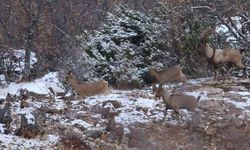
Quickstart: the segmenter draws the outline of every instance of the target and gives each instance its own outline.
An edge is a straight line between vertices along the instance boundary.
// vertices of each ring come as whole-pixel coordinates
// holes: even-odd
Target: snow
[[[111,111],[119,112],[115,117],[115,121],[123,125],[126,134],[130,132],[128,127],[133,124],[140,123],[148,123],[165,119],[170,124],[177,124],[178,122],[172,115],[172,110],[168,110],[165,117],[164,114],[165,106],[162,100],[155,100],[153,95],[151,93],[151,86],[141,90],[110,90],[109,93],[96,96],[89,97],[84,100],[76,99],[71,100],[71,104],[72,106],[70,110],[73,114],[66,117],[64,113],[52,114],[46,114],[46,118],[50,118],[52,121],[56,121],[67,127],[78,125],[88,130],[93,130],[96,128],[101,129],[102,120],[100,112],[92,114],[87,110],[93,108],[98,110],[101,108],[111,108]],[[21,83],[20,84],[12,83],[0,89],[0,97],[4,98],[8,93],[19,95],[20,89],[26,89],[29,91],[39,94],[44,94],[48,96],[50,94],[48,88],[51,87],[54,92],[64,92],[63,87],[58,78],[58,72],[52,72],[39,79],[34,80],[33,82]],[[10,135],[3,134],[5,128],[3,124],[0,124],[0,148],[19,149],[26,149],[31,148],[35,149],[44,148],[48,149],[59,141],[60,137],[54,134],[50,134],[44,139],[27,139],[17,136],[9,134]],[[34,124],[35,118],[33,113],[37,108],[41,108],[48,101],[34,101],[30,102],[29,107],[20,108],[20,101],[12,102],[13,106],[11,110],[13,115],[19,116],[23,113],[27,119],[29,124]],[[236,101],[233,99],[224,99],[225,101],[233,104],[238,108],[242,109],[247,112],[249,111],[250,103],[250,92],[246,91],[242,91],[238,92],[234,91],[229,91],[228,93],[240,95],[244,101]],[[192,91],[185,91],[184,94],[191,95],[196,97],[201,96],[201,100],[209,100],[208,93],[210,92],[205,90],[199,91],[202,88]],[[53,105],[49,105],[51,109],[64,110],[68,107],[64,100],[54,97]],[[192,79],[187,81],[187,83],[195,86],[200,87],[202,82],[208,80],[208,78],[201,78],[199,79]],[[181,108],[181,113],[184,117],[184,120],[192,120],[192,114],[193,113]],[[97,124],[87,120],[76,118],[77,115],[82,116],[86,115],[86,114],[99,121]],[[182,86],[182,84],[166,84],[165,87],[170,89]],[[115,108],[110,101],[115,101],[120,104],[120,107]],[[12,123],[11,127],[17,129],[16,125]],[[103,105],[104,102],[110,102],[104,106]]]
[[[92,126],[92,125],[82,120],[78,119],[74,119],[72,122],[68,123],[65,124],[72,125],[79,124],[80,125],[84,127],[84,128],[88,128]]]
[[[94,66],[92,70],[96,70],[100,74],[107,80],[111,80],[116,79],[119,81],[126,81],[135,82],[139,84],[143,82],[140,77],[144,71],[142,70],[148,69],[144,64],[149,64],[157,62],[155,58],[164,58],[168,56],[169,60],[174,58],[169,56],[169,54],[160,48],[162,44],[163,39],[161,35],[163,31],[167,30],[164,25],[156,21],[158,19],[149,15],[148,16],[138,11],[123,7],[120,7],[114,10],[117,13],[107,13],[107,20],[104,24],[100,25],[99,29],[93,32],[93,34],[86,34],[77,37],[82,41],[81,43],[82,49],[88,49],[92,55],[86,54],[93,59],[92,60],[89,66]]]
[[[1,89],[0,94],[0,98],[4,98],[8,95],[6,94],[9,93],[13,95],[19,95],[20,89],[26,89],[31,92],[33,92],[39,94],[49,94],[50,92],[49,87],[54,87],[52,88],[54,92],[63,92],[64,90],[62,85],[58,78],[58,73],[56,72],[52,72],[42,77],[44,78],[36,79],[35,81],[31,82],[17,84],[15,83],[11,83],[5,88]]]
[[[227,24],[229,27],[230,25],[231,32],[229,29],[225,24],[220,24],[216,26],[215,30],[218,34],[222,34],[222,35],[226,36],[226,42],[230,42],[228,43],[231,44],[232,47],[234,47],[236,43],[237,45],[237,40],[235,36],[236,34],[238,38],[239,36],[240,38],[239,33],[240,32],[242,32],[242,25],[241,21],[244,20],[239,16],[233,16],[229,18],[232,20],[232,23],[231,23],[226,19],[223,20],[228,23]],[[234,34],[230,33],[233,32],[234,32]],[[233,22],[234,26],[232,24]],[[236,30],[235,28],[236,26]],[[236,31],[237,30],[239,31]]]
[[[227,26],[222,24],[217,26],[216,25],[215,31],[218,33],[225,33],[229,32],[229,30]]]
[[[121,112],[115,118],[116,121],[122,124],[131,124],[136,122],[140,122],[143,123],[151,121],[150,118],[161,119],[162,119],[163,115],[159,110],[151,114],[150,111],[154,111],[157,104],[161,103],[160,101],[156,101],[153,99],[144,98],[140,97],[136,98],[136,99],[129,96],[129,95],[133,95],[136,91],[122,91],[113,90],[112,93],[105,95],[93,97],[89,98],[85,100],[86,104],[93,106],[97,105],[102,106],[102,103],[109,100],[113,100],[116,101],[122,105],[122,108],[118,108]],[[146,114],[139,109],[141,108],[148,109],[147,114]]]
[[[20,72],[24,69],[25,65],[24,59],[25,61],[25,55],[26,51],[21,49],[19,50],[14,50],[14,54],[20,61],[21,59],[20,63],[20,67],[19,65],[16,69],[15,67],[15,71],[20,71]],[[30,61],[30,66],[33,67],[33,66],[37,61],[36,54],[33,52],[31,52]]]
[[[200,99],[201,100],[205,100],[209,99],[207,96],[207,92],[206,91],[200,92],[193,91],[191,92],[184,92],[184,94],[193,96],[197,98],[199,97],[197,96],[201,96]]]
[[[4,133],[4,127],[5,125],[0,123],[0,134]]]
[[[229,91],[230,94],[233,94],[240,95],[240,96],[242,100],[243,101],[237,101],[239,100],[225,98],[224,100],[227,102],[228,102],[234,105],[238,108],[242,109],[249,113],[250,113],[250,92],[248,91],[237,91],[239,92],[233,91]]]
[[[34,115],[29,112],[28,113],[27,112],[25,116],[27,120],[28,125],[29,124],[33,124],[34,126],[35,122],[35,118]]]
[[[248,99],[245,99],[245,101],[239,101],[241,102],[237,101],[236,101],[232,99],[224,99],[225,101],[230,103],[234,105],[238,108],[245,110],[245,111],[250,113],[250,98],[246,98]]]
[[[7,84],[5,80],[5,77],[2,73],[0,76],[0,83],[4,85],[6,85]]]
[[[124,111],[117,116],[115,117],[115,121],[118,123],[125,124],[123,125],[135,123],[137,122],[144,123],[148,122],[148,120],[144,114],[142,113],[144,112],[139,112],[135,110],[131,110],[133,111]]]
[[[236,91],[231,91],[228,93],[234,94],[238,94],[242,96],[250,96],[250,92],[246,91],[242,91],[234,92]]]
[[[21,138],[17,136],[11,135],[0,134],[0,148],[5,149],[16,149],[21,150],[34,149],[51,149],[50,145],[56,144],[59,140],[60,139],[59,136],[53,135],[48,135],[47,139],[43,141],[41,141],[37,139],[27,139]]]

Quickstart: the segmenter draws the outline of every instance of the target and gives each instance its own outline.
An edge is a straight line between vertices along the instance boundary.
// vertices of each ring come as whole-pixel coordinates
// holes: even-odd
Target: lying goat
[[[209,63],[212,64],[215,71],[215,78],[218,78],[218,68],[220,63],[226,63],[230,65],[230,67],[228,71],[227,70],[227,75],[231,70],[234,65],[235,66],[244,70],[244,74],[247,78],[247,75],[246,66],[243,65],[242,60],[242,55],[243,51],[245,51],[244,49],[238,50],[232,48],[220,49],[213,49],[207,42],[207,36],[213,32],[215,32],[210,28],[208,28],[202,32],[201,33],[200,37],[201,39],[201,47],[204,51]]]
[[[66,78],[66,83],[68,83],[78,95],[80,98],[84,98],[85,97],[97,95],[106,93],[108,90],[108,82],[103,80],[99,81],[91,82],[82,83],[78,83],[78,82],[71,73],[69,73]]]
[[[150,75],[155,77],[156,78],[158,83],[160,84],[159,87],[162,87],[163,84],[167,82],[185,82],[187,80],[185,75],[183,74],[181,69],[179,65],[176,65],[162,70],[160,71],[156,71],[158,70],[154,68],[150,68],[149,71]]]
[[[157,89],[156,96],[158,96],[162,97],[163,101],[164,102],[166,106],[166,110],[168,109],[172,109],[178,114],[180,114],[179,109],[187,109],[189,111],[193,111],[197,108],[198,104],[199,101],[201,96],[200,96],[197,98],[193,96],[189,95],[181,94],[172,95],[168,94],[166,90],[163,88],[161,87]]]

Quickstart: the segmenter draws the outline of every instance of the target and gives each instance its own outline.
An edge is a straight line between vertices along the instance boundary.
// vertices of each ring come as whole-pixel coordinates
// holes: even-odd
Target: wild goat
[[[82,83],[78,83],[78,82],[75,78],[71,72],[67,75],[66,79],[66,83],[67,83],[73,88],[80,98],[85,98],[85,97],[97,95],[106,93],[108,90],[108,82],[103,80],[99,81],[91,82]]]
[[[200,37],[201,38],[200,45],[203,50],[204,51],[209,63],[211,63],[212,64],[215,71],[215,78],[218,78],[218,68],[220,63],[226,63],[230,65],[230,67],[227,72],[227,75],[231,70],[234,65],[235,66],[244,70],[244,75],[247,76],[246,66],[243,65],[242,60],[242,55],[243,51],[246,51],[243,49],[237,50],[232,48],[220,49],[213,49],[207,42],[207,36],[215,31],[212,30],[214,29],[208,28],[201,32]]]
[[[157,69],[153,68],[149,68],[149,71],[150,75],[155,77],[160,85],[158,86],[161,87],[162,87],[163,84],[167,82],[185,82],[187,80],[185,75],[183,74],[181,69],[179,65],[176,65],[162,70],[161,71],[157,71]]]
[[[164,88],[160,87],[157,90],[156,95],[162,97],[163,101],[164,102],[166,106],[166,110],[168,109],[172,109],[178,114],[180,114],[179,109],[186,109],[190,111],[194,111],[197,107],[201,96],[200,96],[197,98],[193,96],[190,95],[180,94],[171,95],[167,93],[167,92]]]

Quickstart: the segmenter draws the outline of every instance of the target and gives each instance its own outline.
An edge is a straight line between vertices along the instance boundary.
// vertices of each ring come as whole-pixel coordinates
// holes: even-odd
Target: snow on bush
[[[93,59],[92,64],[97,72],[96,76],[100,76],[109,81],[127,81],[131,82],[133,81],[142,82],[140,76],[146,68],[154,62],[158,62],[160,58],[168,57],[168,53],[163,51],[161,47],[164,43],[162,38],[161,40],[161,31],[165,30],[162,25],[157,23],[156,18],[149,16],[137,11],[128,9],[124,6],[118,6],[114,13],[108,13],[106,23],[102,25],[99,29],[92,34],[86,33],[78,37],[81,41],[82,49]]]
[[[6,81],[9,82],[17,79],[24,69],[25,65],[25,53],[26,51],[21,49],[19,50],[10,50],[6,49],[6,50],[0,52],[0,60],[1,58],[0,67],[0,80],[1,84],[5,84]],[[37,63],[36,53],[32,52],[31,51],[30,64],[31,70],[36,62]]]

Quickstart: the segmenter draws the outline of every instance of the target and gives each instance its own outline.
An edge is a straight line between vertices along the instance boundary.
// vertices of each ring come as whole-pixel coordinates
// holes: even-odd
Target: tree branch
[[[228,17],[229,21],[230,22],[232,26],[240,37],[246,42],[247,42],[247,40],[245,36],[239,31],[234,23],[231,18],[232,17]]]
[[[39,19],[36,21],[43,23],[45,23],[55,28],[63,34],[68,38],[71,37],[71,36],[67,34],[64,30],[54,24],[52,24],[52,23],[45,20]]]
[[[194,6],[190,8],[192,9],[191,10],[193,13],[194,9],[204,9],[204,8],[209,10],[213,12],[215,12],[215,9],[210,8],[212,7],[206,6]]]
[[[244,22],[243,21],[242,26],[248,25],[246,24],[250,24],[250,20]]]
[[[247,41],[245,37],[243,36],[245,35],[240,34],[238,30],[236,29],[238,28],[235,29],[237,33],[235,33],[231,26],[229,26],[227,22],[222,18],[220,14],[215,11],[215,9],[210,8],[212,7],[206,6],[193,6],[195,7],[191,7],[191,11],[193,11],[195,9],[200,9],[204,8],[209,10],[215,15],[219,18],[219,19],[229,30],[237,40],[237,41],[242,42],[245,44]],[[231,25],[235,28],[234,24]],[[238,36],[237,34],[238,32]],[[243,42],[242,40],[243,38]]]

